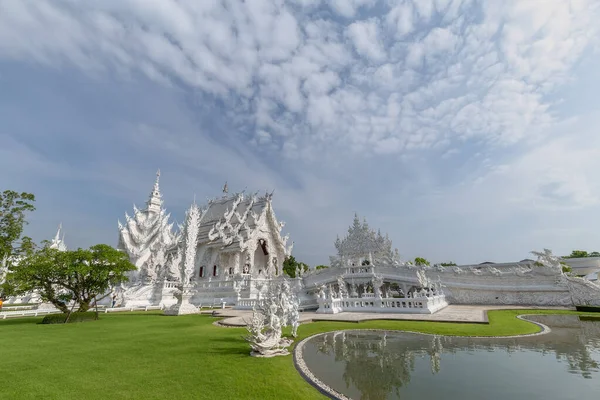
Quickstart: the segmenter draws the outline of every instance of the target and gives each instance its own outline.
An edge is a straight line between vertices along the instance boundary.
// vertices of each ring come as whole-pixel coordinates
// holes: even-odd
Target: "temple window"
[[[217,276],[217,267],[215,264],[213,267],[213,276]]]
[[[231,267],[229,269],[229,275],[233,275],[234,273],[234,269],[235,268]]]
[[[199,277],[203,277],[204,275],[204,266],[201,266],[199,270]]]

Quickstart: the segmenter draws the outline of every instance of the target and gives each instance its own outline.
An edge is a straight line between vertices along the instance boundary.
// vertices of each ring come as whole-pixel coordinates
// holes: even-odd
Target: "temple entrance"
[[[268,268],[268,250],[266,241],[263,239],[259,239],[257,247],[254,254],[254,271],[261,271],[265,272]]]

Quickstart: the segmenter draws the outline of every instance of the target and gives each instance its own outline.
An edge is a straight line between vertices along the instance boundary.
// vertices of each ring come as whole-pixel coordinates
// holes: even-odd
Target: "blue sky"
[[[166,206],[178,221],[193,199],[217,196],[226,180],[231,190],[275,191],[274,204],[278,217],[286,222],[296,257],[313,265],[328,262],[336,235],[345,233],[356,211],[374,227],[388,233],[405,260],[421,255],[435,262],[451,260],[460,263],[519,260],[546,246],[563,255],[575,248],[599,251],[600,169],[598,34],[599,3],[592,0],[487,1],[267,0],[179,2],[175,1],[107,0],[100,2],[24,0],[0,0],[0,170],[0,188],[32,192],[37,195],[37,208],[26,231],[37,241],[50,238],[62,221],[69,247],[118,242],[116,220],[147,199],[158,167]]]

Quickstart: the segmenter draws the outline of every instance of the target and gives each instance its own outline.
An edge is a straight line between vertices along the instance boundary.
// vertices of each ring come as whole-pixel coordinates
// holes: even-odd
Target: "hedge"
[[[69,323],[90,321],[96,319],[96,312],[75,312],[70,314]],[[41,323],[44,324],[63,324],[67,318],[67,314],[62,313],[60,314],[52,314],[46,315],[43,319]]]

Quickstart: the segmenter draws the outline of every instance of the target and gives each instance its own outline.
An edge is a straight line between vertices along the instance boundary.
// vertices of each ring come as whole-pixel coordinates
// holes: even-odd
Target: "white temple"
[[[331,267],[306,274],[303,279],[303,287],[307,289],[314,288],[318,294],[318,313],[335,313],[345,311],[421,313],[434,313],[449,304],[553,306],[600,306],[600,286],[580,277],[573,276],[563,272],[560,258],[552,255],[551,251],[533,252],[538,261],[530,260],[514,263],[472,265],[445,267],[439,265],[429,266],[418,266],[400,261],[397,249],[392,251],[390,239],[372,230],[356,216],[344,240],[338,239],[335,244],[339,254],[331,259]]]
[[[120,221],[118,248],[126,253],[137,268],[130,275],[130,280],[115,288],[106,301],[117,307],[161,306],[169,316],[196,313],[200,306],[232,306],[237,309],[257,309],[273,295],[275,287],[290,287],[296,311],[315,310],[320,313],[360,312],[397,313],[435,313],[450,304],[552,306],[600,306],[600,285],[577,276],[563,272],[561,262],[580,263],[579,270],[596,266],[596,260],[560,259],[547,250],[533,253],[538,259],[511,263],[456,266],[418,266],[402,261],[388,236],[374,230],[356,216],[345,237],[334,242],[338,253],[330,259],[331,267],[319,270],[297,271],[295,278],[283,277],[283,261],[291,254],[292,246],[288,246],[288,236],[281,235],[284,224],[278,221],[273,210],[272,193],[263,195],[241,193],[229,194],[225,183],[222,196],[210,200],[203,205],[192,204],[187,212],[185,221],[175,229],[164,207],[159,185],[160,171],[145,207],[141,210],[134,205],[133,217],[126,214],[124,225]],[[50,247],[62,251],[68,250],[60,224]],[[6,304],[40,301],[35,292],[23,297],[10,299]],[[277,328],[271,338],[255,336],[257,343],[276,343]],[[7,265],[0,265],[0,281],[4,277]],[[286,311],[286,316],[296,313]]]
[[[238,309],[254,309],[268,293],[270,285],[281,284],[283,260],[292,253],[287,238],[280,235],[284,224],[278,221],[273,211],[272,193],[261,196],[242,193],[229,194],[226,183],[222,195],[200,206],[193,204],[187,212],[185,222],[176,229],[164,207],[157,174],[155,184],[144,209],[134,208],[133,217],[127,215],[125,224],[119,223],[119,249],[126,252],[137,268],[130,280],[120,290],[120,305],[131,307],[136,306],[161,305],[167,308],[166,314],[177,315],[196,312],[198,306],[231,305]],[[330,268],[304,273],[298,272],[297,277],[289,280],[299,302],[299,310],[316,310],[320,313],[359,312],[407,313],[435,313],[450,304],[566,306],[600,303],[600,286],[563,273],[558,258],[548,253],[536,253],[538,260],[513,263],[445,267],[439,266],[416,266],[409,262],[401,262],[398,249],[393,249],[390,238],[372,229],[356,216],[345,237],[334,242],[338,254],[330,258]],[[57,233],[54,243],[59,246],[61,242]]]
[[[283,261],[291,252],[291,246],[286,245],[289,238],[280,236],[284,224],[278,221],[272,208],[272,193],[263,195],[239,193],[229,194],[227,185],[223,186],[223,196],[210,200],[203,206],[193,205],[187,213],[196,215],[193,219],[187,218],[185,224],[179,227],[179,233],[175,232],[164,207],[159,186],[159,172],[145,209],[139,210],[134,205],[134,217],[126,216],[126,224],[119,223],[119,248],[127,253],[137,268],[124,288],[122,294],[124,305],[132,306],[147,305],[172,305],[176,302],[175,293],[185,284],[188,295],[194,291],[189,300],[196,305],[211,305],[216,302],[234,304],[241,298],[257,298],[264,289],[264,282],[281,274]]]
[[[392,244],[389,238],[371,229],[365,220],[361,223],[356,214],[352,226],[348,229],[348,233],[342,240],[338,238],[334,244],[339,253],[329,259],[332,267],[307,274],[303,279],[303,287],[307,290],[316,289],[318,313],[361,312],[405,313],[435,313],[448,305],[440,283],[431,281],[423,270],[402,262],[397,249],[392,249]]]

